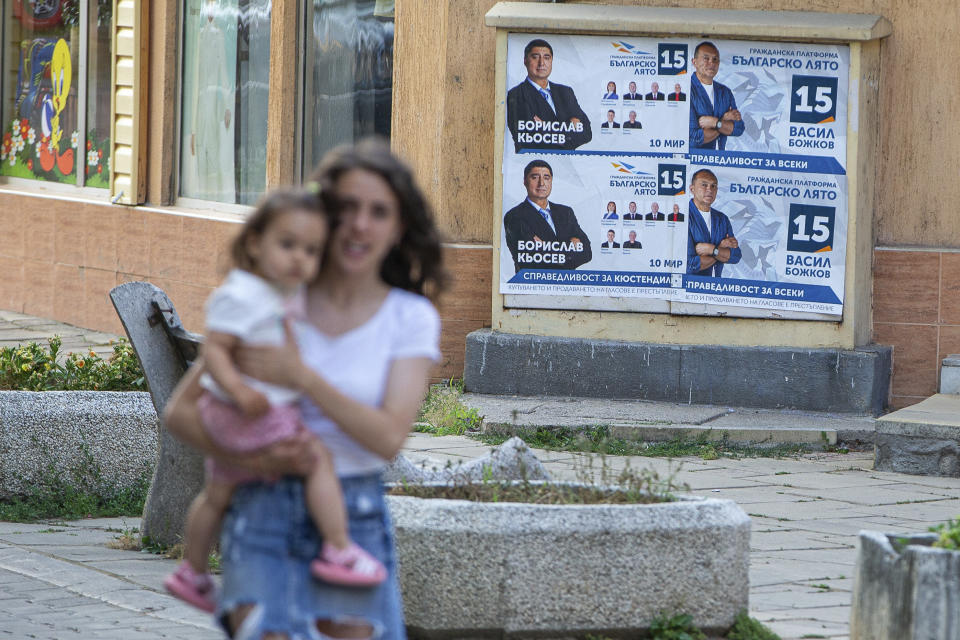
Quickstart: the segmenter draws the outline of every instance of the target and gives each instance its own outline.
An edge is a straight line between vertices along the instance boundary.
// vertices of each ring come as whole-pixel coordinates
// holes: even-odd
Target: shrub
[[[146,387],[144,376],[138,360],[129,342],[122,339],[113,344],[113,353],[107,361],[91,350],[85,355],[77,353],[61,354],[62,341],[58,335],[48,339],[48,347],[44,347],[35,342],[0,349],[0,390],[51,391],[84,390],[111,391],[145,391]]]

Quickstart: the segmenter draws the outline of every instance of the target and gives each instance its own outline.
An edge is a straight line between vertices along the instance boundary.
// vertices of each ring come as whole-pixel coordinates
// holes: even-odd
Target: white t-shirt
[[[702,86],[707,94],[711,104],[715,104],[714,93],[714,87],[713,83],[707,84],[701,83]]]
[[[322,375],[327,382],[352,399],[373,407],[382,406],[389,370],[394,360],[425,357],[435,361],[439,360],[440,321],[438,313],[428,299],[416,294],[394,287],[373,316],[363,324],[338,336],[328,336],[314,325],[305,323],[299,328],[298,339],[301,355],[306,364]],[[362,475],[380,471],[388,462],[369,450],[345,433],[313,403],[304,398],[301,404],[304,424],[320,437],[325,446],[330,450],[338,476]]]
[[[234,268],[223,282],[211,295],[206,302],[206,332],[214,331],[236,336],[245,344],[258,345],[282,345],[286,339],[282,320],[289,312],[295,317],[303,317],[304,295],[302,288],[292,295],[285,295],[264,279],[247,271]],[[291,389],[273,385],[244,375],[244,381],[253,388],[265,394],[273,407],[289,404],[299,399],[299,394]],[[223,400],[231,402],[230,396],[220,388],[210,374],[206,373],[201,377],[201,385]]]
[[[700,213],[704,220],[707,229],[709,233],[712,233],[712,223],[711,218],[712,218],[710,210],[706,211],[701,210],[697,207],[698,212]]]

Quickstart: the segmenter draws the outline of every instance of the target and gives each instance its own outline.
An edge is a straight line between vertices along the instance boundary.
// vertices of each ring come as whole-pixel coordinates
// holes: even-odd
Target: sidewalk
[[[752,517],[750,613],[768,624],[785,640],[815,637],[847,638],[857,533],[863,529],[905,533],[918,532],[960,514],[960,479],[905,475],[872,471],[873,452],[846,453],[816,453],[797,457],[712,460],[608,457],[604,460],[609,470],[651,468],[664,476],[676,471],[675,481],[688,484],[692,494],[733,499]],[[20,525],[0,522],[0,638],[56,640],[93,637],[106,640],[152,640],[162,638],[222,638],[211,619],[166,594],[160,583],[176,562],[150,554],[110,549],[106,545],[124,531],[140,526],[137,517]],[[65,350],[110,352],[110,336],[12,312],[0,311],[0,347],[61,334]],[[488,447],[466,437],[411,434],[403,452],[415,462],[425,460],[438,466],[483,455]],[[588,469],[587,455],[536,450],[537,455],[556,479],[579,479]],[[679,422],[702,426],[706,420],[723,420],[723,428],[747,427],[759,420],[765,428],[776,417],[774,412],[750,418],[746,411],[741,418],[734,414],[720,418],[690,416]],[[679,407],[684,415],[704,408]],[[602,464],[594,456],[594,470]]]
[[[608,469],[617,470],[629,463],[633,468],[651,467],[664,475],[677,469],[676,481],[689,484],[692,494],[733,499],[752,517],[750,613],[768,624],[786,640],[806,637],[847,638],[857,531],[916,532],[960,514],[960,480],[872,472],[872,453],[820,453],[797,458],[723,459],[708,461],[693,457],[674,462],[653,458],[607,457]],[[93,637],[107,639],[221,638],[208,618],[167,595],[160,584],[176,562],[152,555],[106,548],[123,530],[139,526],[138,518],[114,519],[38,524],[0,523],[0,638],[64,639]],[[432,460],[438,465],[483,455],[489,448],[466,437],[412,434],[403,450],[413,461]],[[587,465],[582,455],[537,450],[537,455],[556,479],[577,479]]]

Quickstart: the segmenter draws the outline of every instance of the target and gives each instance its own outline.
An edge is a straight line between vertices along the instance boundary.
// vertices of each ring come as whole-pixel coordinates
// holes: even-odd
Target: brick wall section
[[[0,197],[0,228],[5,236],[0,248],[0,308],[53,319],[89,329],[124,334],[108,296],[110,289],[127,281],[148,280],[168,292],[188,330],[203,331],[203,303],[229,267],[228,244],[240,225],[224,221],[120,206],[2,193]],[[492,249],[459,245],[446,248],[445,259],[452,277],[451,286],[438,304],[443,322],[442,348],[443,360],[434,373],[435,381],[462,376],[466,333],[490,324],[491,306]]]
[[[960,252],[927,250],[877,249],[874,253],[874,291],[873,342],[894,346],[894,364],[891,394],[891,408],[898,408],[917,403],[938,391],[940,363],[947,354],[960,353]]]

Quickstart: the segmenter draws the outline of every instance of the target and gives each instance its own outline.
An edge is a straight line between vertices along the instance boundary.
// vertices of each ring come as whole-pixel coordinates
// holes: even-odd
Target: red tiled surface
[[[885,250],[874,251],[873,295],[874,299],[873,334],[874,342],[894,346],[894,363],[890,402],[891,410],[915,404],[938,391],[941,360],[949,354],[960,353],[960,252],[935,251]]]

